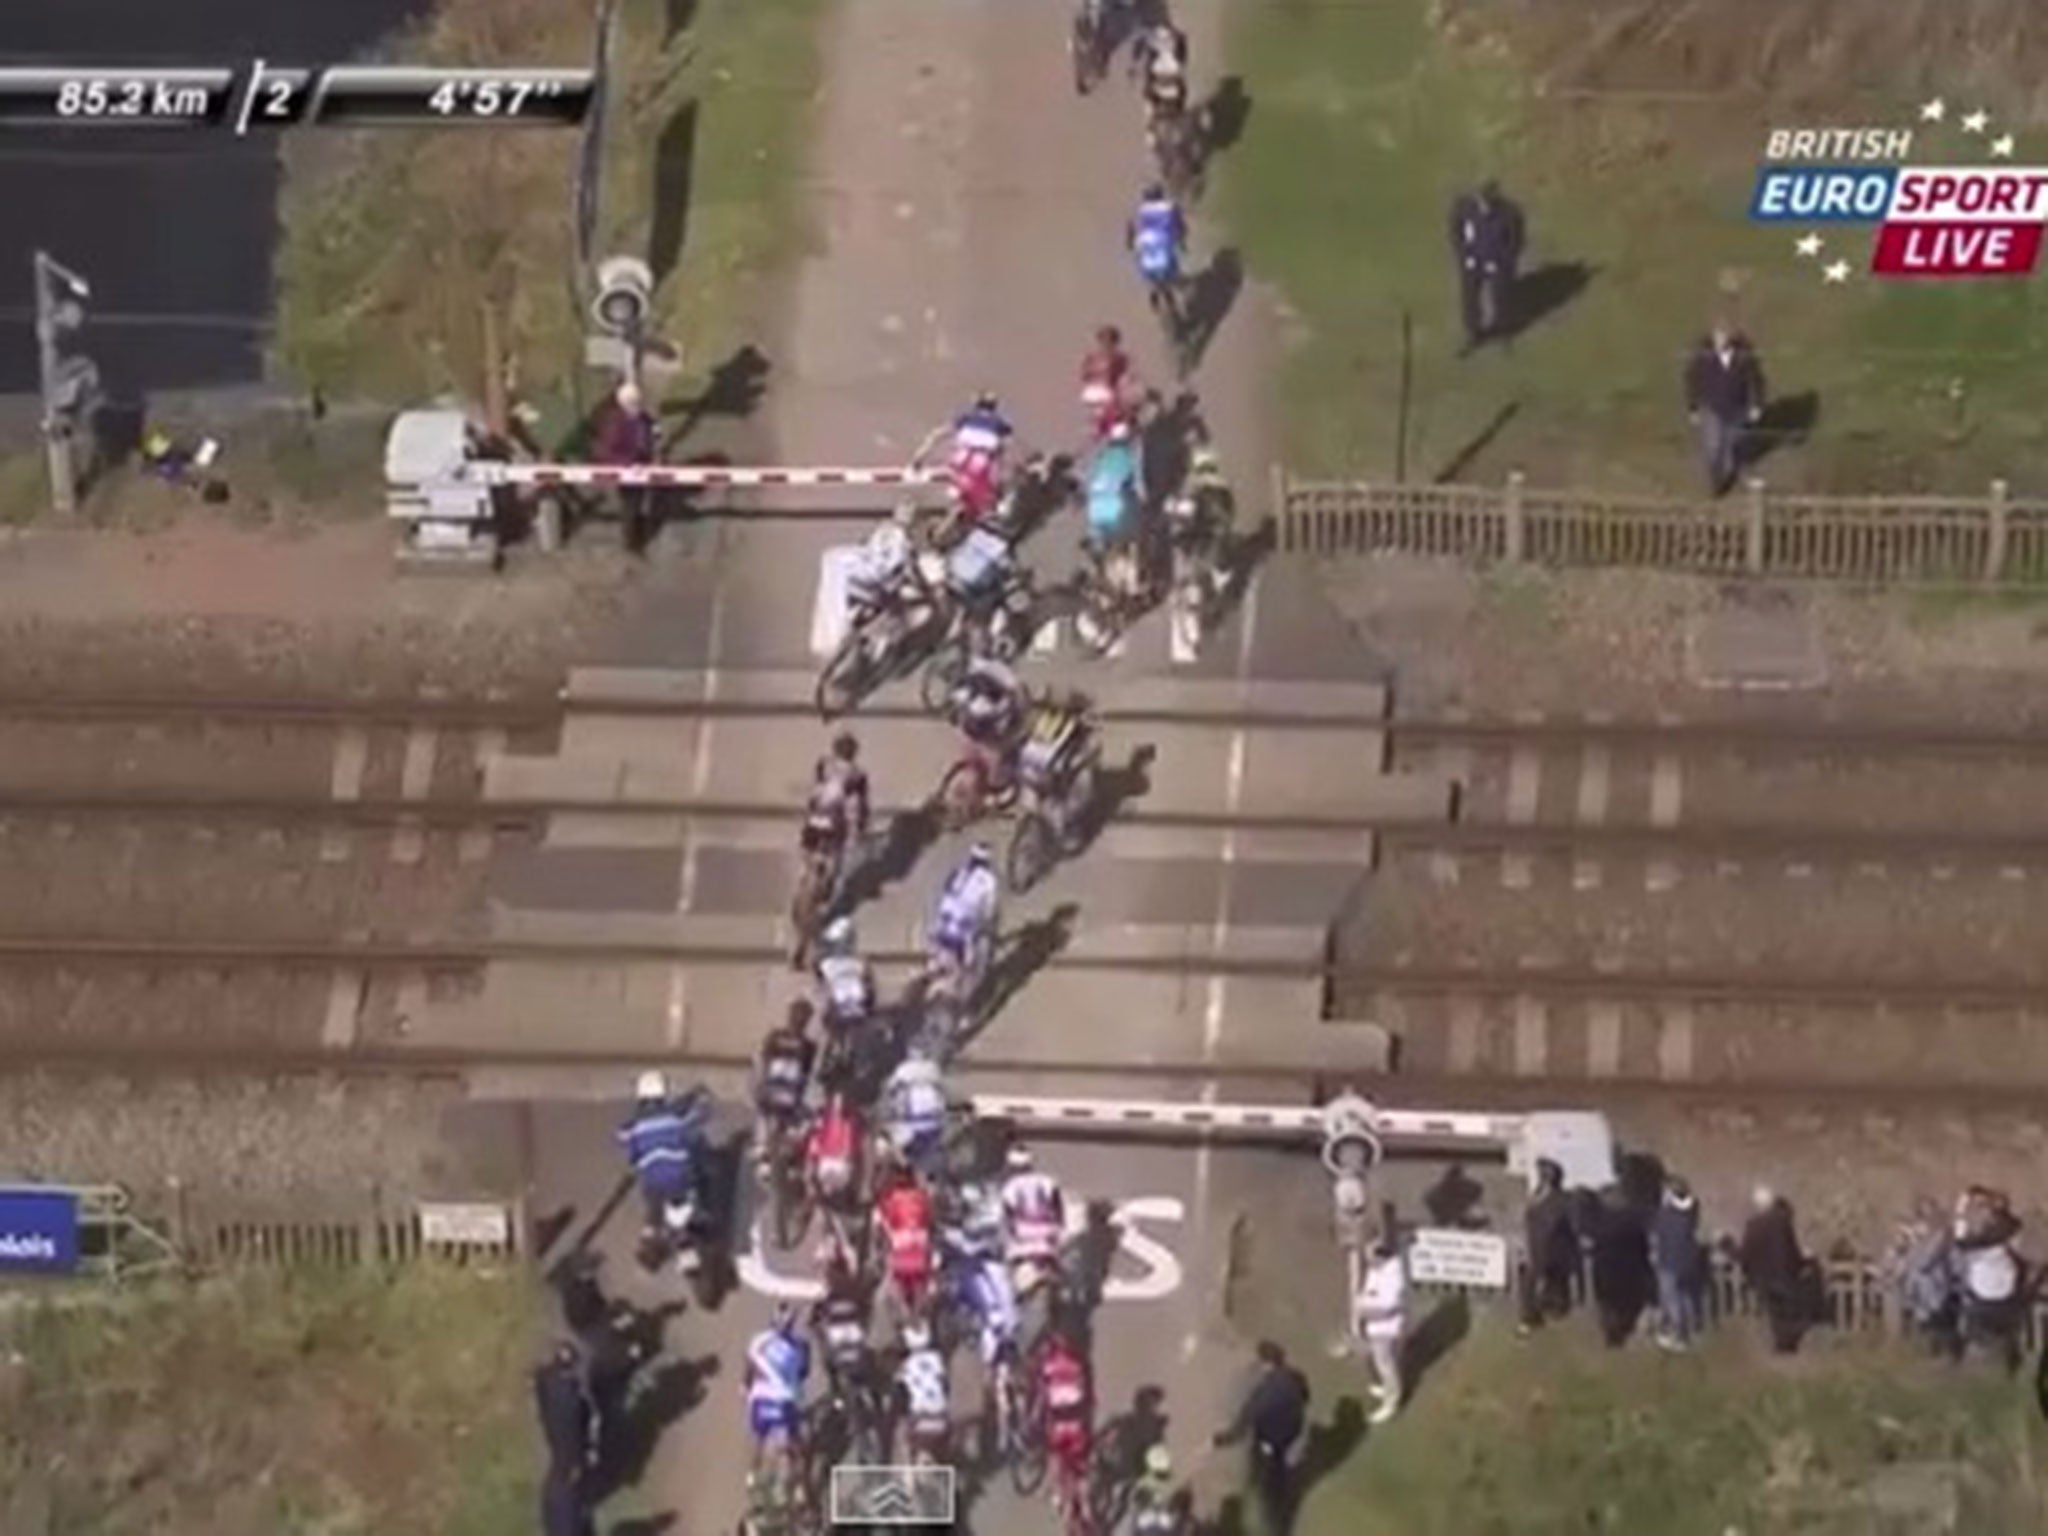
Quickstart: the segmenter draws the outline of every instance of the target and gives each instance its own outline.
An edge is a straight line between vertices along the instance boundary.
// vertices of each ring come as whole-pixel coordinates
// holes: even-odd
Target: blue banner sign
[[[0,1272],[73,1274],[78,1268],[80,1219],[78,1196],[74,1191],[15,1186],[0,1186]]]

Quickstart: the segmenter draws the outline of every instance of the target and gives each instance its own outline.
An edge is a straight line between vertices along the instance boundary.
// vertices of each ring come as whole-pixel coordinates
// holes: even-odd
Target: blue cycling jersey
[[[700,1107],[666,1103],[642,1107],[617,1134],[634,1171],[644,1185],[659,1190],[680,1190],[689,1184],[700,1145],[704,1116]]]
[[[1100,540],[1111,541],[1121,537],[1139,488],[1139,458],[1135,443],[1112,441],[1102,445],[1090,467],[1086,495],[1089,534]]]
[[[1181,216],[1177,206],[1169,202],[1147,202],[1140,205],[1133,221],[1132,248],[1140,273],[1149,282],[1169,281],[1177,276],[1184,234]]]

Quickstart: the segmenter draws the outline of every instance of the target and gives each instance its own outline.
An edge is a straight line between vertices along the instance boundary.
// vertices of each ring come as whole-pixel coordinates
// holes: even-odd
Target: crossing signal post
[[[88,282],[39,250],[33,258],[42,419],[53,507],[60,515],[76,513],[78,460],[75,445],[98,394],[98,369],[88,357],[64,351],[64,338],[82,328],[85,317],[84,303],[91,297]]]
[[[1340,1247],[1349,1255],[1362,1254],[1370,1240],[1369,1175],[1382,1156],[1382,1147],[1374,1129],[1378,1113],[1369,1100],[1348,1091],[1328,1101],[1321,1109],[1322,1161],[1332,1180],[1334,1226]]]

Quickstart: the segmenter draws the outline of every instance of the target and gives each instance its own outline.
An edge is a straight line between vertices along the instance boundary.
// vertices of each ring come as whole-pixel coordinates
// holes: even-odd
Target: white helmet
[[[821,940],[826,948],[841,953],[850,951],[855,947],[856,932],[853,921],[850,916],[842,915],[831,920],[822,931]]]
[[[905,1325],[902,1335],[902,1341],[906,1350],[914,1352],[930,1348],[932,1340],[929,1327],[921,1321],[912,1321]]]
[[[1021,1144],[1010,1146],[1006,1155],[1006,1166],[1013,1171],[1022,1172],[1031,1170],[1034,1166],[1033,1156],[1029,1148]]]
[[[639,1074],[636,1083],[636,1098],[642,1102],[668,1098],[668,1087],[664,1074],[657,1070],[647,1070]]]
[[[1172,1457],[1164,1444],[1155,1444],[1147,1450],[1144,1460],[1145,1472],[1156,1478],[1166,1478],[1172,1474]]]
[[[980,867],[989,865],[993,858],[993,850],[986,841],[978,841],[970,848],[967,858],[968,865]]]
[[[896,1070],[896,1076],[902,1081],[908,1083],[938,1083],[941,1077],[941,1070],[937,1062],[920,1053],[908,1056]]]
[[[1112,423],[1109,434],[1110,440],[1114,442],[1127,442],[1131,440],[1133,434],[1130,422],[1123,417],[1119,417]]]

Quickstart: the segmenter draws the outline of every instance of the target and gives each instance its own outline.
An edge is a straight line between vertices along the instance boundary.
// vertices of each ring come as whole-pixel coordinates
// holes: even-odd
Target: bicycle
[[[1176,202],[1184,202],[1194,189],[1196,173],[1194,126],[1185,107],[1155,105],[1148,126],[1148,142],[1156,162],[1160,179]]]
[[[1106,0],[1078,0],[1071,27],[1069,45],[1075,88],[1078,95],[1085,96],[1104,79],[1108,69]]]
[[[1014,770],[1004,771],[995,750],[974,746],[949,767],[933,797],[939,809],[941,823],[948,832],[956,833],[989,815],[1004,815],[1016,806],[1022,789]]]
[[[1079,1455],[1061,1454],[1052,1457],[1055,1474],[1053,1501],[1068,1536],[1104,1536],[1115,1523],[1116,1507],[1115,1433],[1110,1426],[1094,1432]]]
[[[1026,782],[1022,812],[1017,819],[1005,860],[1005,876],[1010,889],[1018,895],[1029,891],[1060,859],[1076,857],[1085,846],[1087,812],[1096,800],[1101,749],[1092,727],[1084,722],[1078,728],[1088,733],[1076,760],[1060,769],[1057,781],[1039,788]]]
[[[829,722],[850,711],[859,700],[893,676],[919,641],[936,627],[950,627],[953,621],[951,602],[943,587],[933,587],[920,572],[914,579],[916,590],[903,601],[862,607],[853,614],[846,634],[819,674],[813,700],[821,718]]]
[[[805,849],[796,887],[792,895],[789,912],[791,934],[790,969],[800,971],[808,969],[817,935],[836,895],[842,860],[842,850],[836,843],[827,847]]]
[[[771,1226],[776,1244],[784,1253],[797,1247],[810,1228],[813,1210],[802,1137],[793,1121],[779,1117],[770,1122],[768,1138],[761,1157],[760,1172],[769,1199]]]

